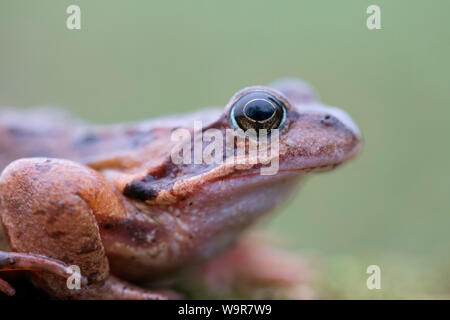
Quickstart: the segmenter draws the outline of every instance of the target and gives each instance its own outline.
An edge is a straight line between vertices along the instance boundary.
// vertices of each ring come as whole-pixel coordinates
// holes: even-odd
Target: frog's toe
[[[16,292],[14,288],[6,281],[0,278],[0,292],[2,292],[9,296],[11,296],[15,295]]]
[[[44,271],[58,276],[62,278],[66,278],[71,277],[72,273],[68,266],[62,262],[39,255],[9,252],[0,251],[0,272],[5,271],[21,270],[30,271]],[[0,291],[11,296],[15,294],[15,289],[6,281],[0,278]],[[85,278],[81,276],[80,278],[80,282],[86,284],[87,282]]]
[[[199,271],[199,281],[208,293],[221,297],[240,297],[254,299],[268,298],[299,299],[309,299],[314,298],[314,292],[311,287],[312,276],[310,268],[304,258],[295,254],[275,248],[255,238],[249,237],[240,241],[235,247],[203,265]]]

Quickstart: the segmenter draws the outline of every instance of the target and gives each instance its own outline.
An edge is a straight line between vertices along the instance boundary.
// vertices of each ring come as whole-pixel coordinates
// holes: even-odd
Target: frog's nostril
[[[327,126],[330,126],[334,124],[336,119],[330,115],[329,114],[325,114],[327,115],[322,116],[320,120],[321,123]]]
[[[344,111],[338,108],[320,105],[315,105],[314,108],[311,108],[310,111],[318,111],[322,113],[320,120],[321,123],[328,126],[335,125],[338,123],[342,123],[345,127],[355,134],[359,139],[361,136],[359,129],[355,123],[349,115]],[[302,111],[305,112],[305,110]]]

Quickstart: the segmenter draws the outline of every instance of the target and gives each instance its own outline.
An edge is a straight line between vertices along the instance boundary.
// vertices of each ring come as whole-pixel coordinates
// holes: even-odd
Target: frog
[[[264,282],[294,281],[296,270],[286,256],[274,250],[266,250],[262,241],[249,242],[244,235],[279,206],[295,195],[302,181],[313,173],[332,170],[357,156],[361,145],[361,133],[352,118],[342,109],[324,104],[310,85],[296,78],[285,78],[264,86],[249,86],[235,93],[224,107],[201,109],[191,113],[116,125],[94,125],[57,110],[45,108],[30,109],[0,108],[0,117],[0,214],[2,229],[0,233],[0,292],[13,296],[15,289],[7,280],[8,271],[24,271],[33,284],[55,299],[135,299],[144,300],[178,299],[184,296],[170,289],[186,270],[199,270],[213,282],[220,281],[221,272],[245,274]],[[175,131],[182,129],[195,135],[194,121],[202,121],[201,133],[212,128],[225,136],[225,130],[265,129],[269,137],[277,133],[279,148],[268,156],[278,161],[278,171],[273,174],[260,174],[265,164],[257,161],[243,165],[233,161],[206,163],[174,163],[172,150],[192,137],[181,142],[172,138]],[[78,285],[75,289],[68,284],[75,274],[73,265],[79,269]],[[230,154],[235,155],[237,146],[232,146]],[[192,144],[188,144],[189,152],[194,153]]]

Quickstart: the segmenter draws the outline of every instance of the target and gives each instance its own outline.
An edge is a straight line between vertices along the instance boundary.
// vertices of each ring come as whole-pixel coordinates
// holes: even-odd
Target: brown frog
[[[0,271],[27,270],[34,284],[53,297],[63,299],[163,299],[179,297],[175,293],[158,289],[147,289],[152,282],[159,289],[166,279],[177,279],[176,275],[193,268],[212,271],[220,269],[250,274],[262,281],[283,278],[278,267],[274,267],[274,256],[256,245],[241,244],[238,240],[240,234],[291,194],[303,177],[311,172],[324,171],[334,168],[357,155],[360,147],[360,134],[356,125],[344,111],[323,105],[309,86],[299,79],[279,80],[268,87],[260,86],[245,88],[234,95],[224,109],[208,109],[190,114],[118,126],[94,126],[75,121],[61,113],[44,109],[21,111],[14,109],[0,109],[0,168],[4,168],[0,180],[0,215],[6,241],[0,254]],[[279,165],[275,174],[260,174],[265,164],[258,161],[244,165],[229,160],[215,163],[173,163],[172,150],[182,142],[173,140],[173,132],[182,128],[195,135],[193,121],[202,121],[201,133],[213,128],[225,137],[227,129],[268,129],[269,138],[278,129],[279,143],[276,153],[270,153],[270,160],[276,159]],[[74,273],[68,266],[80,267],[80,288],[69,288],[67,280]],[[0,291],[12,295],[16,290],[0,278]],[[276,257],[278,265],[283,263],[283,254]],[[229,154],[236,156],[237,143]],[[144,282],[145,288],[135,285]],[[188,151],[193,154],[193,143]],[[4,280],[7,273],[0,273]]]

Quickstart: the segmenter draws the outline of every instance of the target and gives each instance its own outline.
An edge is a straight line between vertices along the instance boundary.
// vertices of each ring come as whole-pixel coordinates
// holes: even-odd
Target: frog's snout
[[[331,134],[335,136],[329,138],[330,145],[339,150],[340,149],[343,153],[342,161],[350,159],[354,157],[359,153],[362,139],[360,129],[347,112],[339,108],[326,106],[318,107],[322,115],[320,119],[321,124],[328,127],[329,125],[334,126],[335,132]]]
[[[326,106],[318,103],[306,105],[294,105],[297,115],[294,121],[290,124],[289,131],[284,142],[290,151],[291,159],[286,158],[284,165],[285,169],[294,169],[301,170],[307,168],[325,168],[337,165],[355,157],[359,153],[361,142],[361,133],[357,125],[347,113],[339,108]]]
[[[337,107],[328,106],[320,104],[311,104],[313,105],[301,106],[302,107],[296,106],[296,110],[301,114],[308,113],[317,113],[321,115],[321,123],[330,126],[339,123],[347,130],[351,131],[357,139],[361,140],[361,133],[359,128],[347,112]]]
[[[326,118],[328,114],[337,119],[347,128],[352,131],[353,134],[359,139],[361,139],[361,133],[358,127],[348,113],[341,109],[334,107],[327,107],[325,112],[324,120],[328,120]]]

